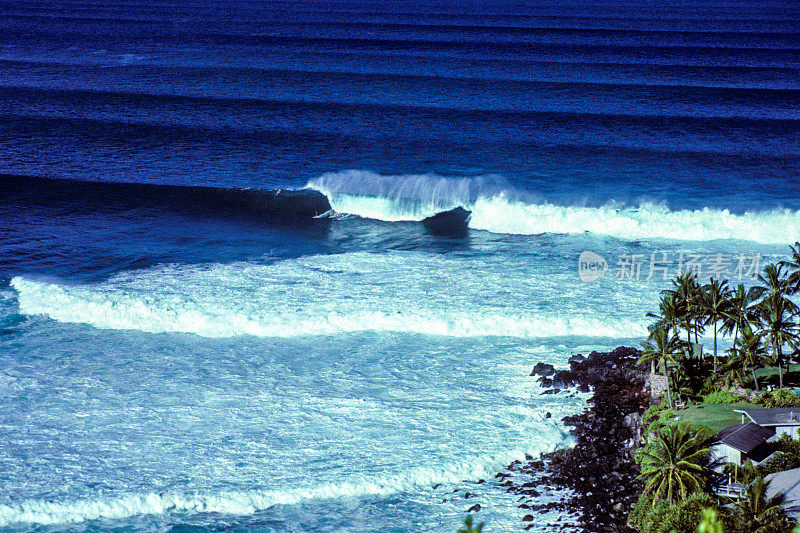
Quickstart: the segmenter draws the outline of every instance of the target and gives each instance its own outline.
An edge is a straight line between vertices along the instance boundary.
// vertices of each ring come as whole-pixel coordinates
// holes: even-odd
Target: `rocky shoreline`
[[[636,362],[641,353],[634,348],[620,347],[608,353],[593,352],[586,356],[573,356],[570,360],[570,369],[557,371],[550,365],[540,363],[535,366],[532,375],[538,375],[546,394],[557,394],[566,389],[594,392],[584,413],[562,419],[572,430],[576,443],[573,448],[549,453],[538,459],[530,457],[526,462],[516,461],[495,476],[502,487],[521,496],[518,506],[523,512],[523,529],[532,529],[535,513],[544,514],[555,510],[572,517],[574,522],[546,525],[558,531],[615,532],[634,532],[627,525],[628,514],[636,502],[641,489],[638,479],[639,469],[632,458],[641,436],[643,414],[651,399],[645,388],[645,374]],[[534,498],[542,492],[565,488],[573,496],[545,504],[536,504]]]

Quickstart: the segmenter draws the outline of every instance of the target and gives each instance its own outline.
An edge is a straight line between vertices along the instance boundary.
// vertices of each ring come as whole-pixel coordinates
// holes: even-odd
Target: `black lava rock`
[[[556,372],[553,376],[552,380],[553,382],[552,386],[559,388],[568,388],[572,386],[576,383],[577,376],[571,371],[561,370]]]
[[[539,375],[545,377],[553,375],[555,372],[555,367],[551,364],[547,364],[540,362],[534,366],[531,376]]]
[[[630,442],[635,440],[634,430],[625,423],[626,417],[634,413],[641,415],[650,402],[643,390],[643,370],[636,362],[640,354],[635,348],[621,347],[607,353],[593,352],[586,357],[574,356],[570,358],[570,369],[557,371],[540,380],[546,394],[556,394],[559,389],[577,386],[580,391],[593,393],[587,410],[580,414],[563,418],[566,425],[571,426],[576,445],[571,449],[545,454],[539,459],[520,466],[512,465],[508,468],[532,476],[535,482],[523,483],[512,477],[506,491],[521,495],[519,502],[521,509],[529,508],[531,513],[523,516],[523,522],[533,522],[535,514],[556,510],[577,514],[580,523],[570,526],[591,533],[604,533],[609,531],[633,533],[627,525],[628,513],[637,499],[641,488],[638,478],[639,470],[628,447]],[[546,492],[553,487],[572,489],[569,500],[538,505],[531,500],[540,494],[533,486]],[[524,526],[528,530],[536,525],[532,523]],[[544,418],[552,418],[552,413],[547,413]]]

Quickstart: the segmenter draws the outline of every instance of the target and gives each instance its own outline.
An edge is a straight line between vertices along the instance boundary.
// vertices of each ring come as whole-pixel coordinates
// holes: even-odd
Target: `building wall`
[[[798,439],[800,436],[800,427],[796,426],[779,426],[775,428],[776,430],[776,438],[781,436],[783,434],[787,434],[793,439]]]
[[[721,472],[725,462],[726,463],[733,463],[739,465],[741,465],[742,456],[740,451],[725,444],[720,443],[712,446],[711,448],[712,454],[711,458],[714,463],[718,460],[723,464],[718,465],[715,469]]]

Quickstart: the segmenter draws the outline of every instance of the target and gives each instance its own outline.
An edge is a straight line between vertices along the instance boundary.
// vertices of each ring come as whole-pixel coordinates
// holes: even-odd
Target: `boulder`
[[[560,370],[555,373],[552,378],[553,383],[552,384],[553,387],[562,388],[569,388],[575,384],[576,376],[572,372],[565,370]]]
[[[529,375],[533,376],[538,375],[543,377],[552,376],[555,372],[555,367],[551,364],[547,364],[540,362],[535,365],[531,374]]]

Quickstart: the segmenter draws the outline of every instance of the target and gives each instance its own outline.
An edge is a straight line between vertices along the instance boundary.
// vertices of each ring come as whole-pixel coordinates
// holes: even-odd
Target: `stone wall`
[[[667,378],[663,375],[648,373],[645,382],[645,388],[650,390],[651,399],[652,403],[658,403],[663,399],[666,394],[667,386]]]
[[[746,389],[738,387],[730,387],[728,391],[732,394],[745,397],[751,401],[755,400],[761,393],[751,389]]]

